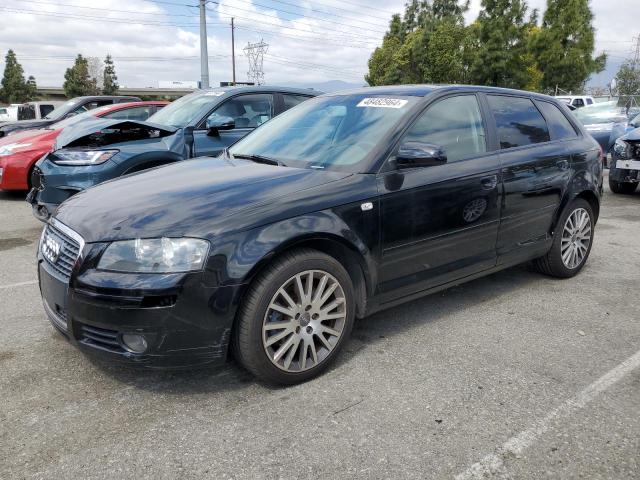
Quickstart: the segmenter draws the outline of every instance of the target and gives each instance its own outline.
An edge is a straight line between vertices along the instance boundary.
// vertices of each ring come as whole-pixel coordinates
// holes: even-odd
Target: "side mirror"
[[[208,131],[208,135],[218,135],[219,130],[231,130],[235,128],[235,121],[232,117],[220,116],[222,117],[209,118],[206,122],[206,127]]]
[[[398,168],[403,169],[419,167],[426,167],[447,164],[447,157],[443,148],[439,146],[427,143],[419,142],[406,142],[401,145],[396,156],[396,161]]]

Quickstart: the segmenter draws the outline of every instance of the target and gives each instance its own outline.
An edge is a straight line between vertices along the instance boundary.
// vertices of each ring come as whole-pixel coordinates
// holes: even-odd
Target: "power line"
[[[35,4],[52,5],[56,6],[76,8],[93,10],[122,13],[129,13],[143,15],[150,15],[167,17],[170,13],[166,12],[145,12],[129,10],[124,10],[107,8],[91,7],[71,4],[51,2],[42,0],[12,0],[15,1],[24,3]],[[176,16],[192,18],[197,16],[193,14],[185,14],[171,13],[170,16]],[[57,12],[45,12],[48,13],[59,13]],[[15,7],[19,9],[24,7]],[[58,12],[61,13],[68,13],[66,12]],[[69,14],[73,14],[70,11]]]
[[[184,24],[168,22],[142,21],[130,21],[126,19],[109,17],[99,17],[77,14],[72,14],[60,12],[43,12],[32,10],[22,9],[0,6],[0,10],[18,14],[27,13],[33,15],[75,19],[113,23],[118,23],[136,25],[159,26],[190,27],[195,27],[199,25],[197,23],[189,24]],[[219,25],[223,25],[221,22]]]
[[[377,41],[378,37],[371,37],[364,35],[356,34],[326,27],[320,27],[324,30],[338,33],[346,38],[351,37],[354,39],[358,39],[361,41]],[[312,30],[304,30],[293,27],[272,23],[266,22],[262,20],[258,20],[254,18],[242,17],[239,15],[233,14],[233,16],[247,20],[253,21],[267,25],[309,33],[321,34],[322,33]],[[267,14],[263,12],[257,12],[230,5],[224,5],[224,7],[242,11],[278,20],[282,20],[280,17]],[[216,13],[230,16],[230,14],[224,14],[217,10]],[[350,28],[354,28],[353,24]]]
[[[352,5],[361,9],[368,9],[383,12],[389,15],[393,15],[397,13],[399,13],[388,10],[382,9],[369,5],[365,5],[353,2],[346,0],[338,0],[341,2],[340,3]],[[316,0],[316,3],[319,3],[324,5],[328,7],[332,7],[333,9],[333,5],[328,5],[323,3]]]
[[[352,28],[356,27],[361,30],[370,31],[375,33],[382,34],[386,33],[385,31],[377,30],[370,29],[355,25],[352,23],[344,23],[308,15],[302,15],[302,18],[309,19],[313,19],[335,25],[339,25],[346,26]],[[301,14],[297,12],[293,12],[289,10],[285,10],[262,4],[248,0],[241,0],[243,1],[247,1],[251,4],[260,7],[272,10],[291,15],[296,15],[300,16]],[[229,5],[224,5],[225,7],[238,8],[233,6]],[[379,28],[383,26],[380,25],[374,25]],[[344,17],[336,15],[337,17],[342,18],[348,18]]]
[[[387,23],[390,21],[390,17],[384,17],[386,18],[371,15],[371,14],[359,12],[355,12],[355,11],[333,6],[329,7],[339,11],[343,11],[355,15],[362,16],[375,19],[378,19]],[[279,3],[296,7],[302,9],[306,9],[306,7],[302,7],[296,4],[282,0],[271,0],[271,1]],[[309,10],[327,15],[334,16],[338,16],[338,15],[328,12],[310,7],[308,7]],[[349,18],[348,16],[343,18]],[[383,25],[377,25],[380,26],[385,26]]]

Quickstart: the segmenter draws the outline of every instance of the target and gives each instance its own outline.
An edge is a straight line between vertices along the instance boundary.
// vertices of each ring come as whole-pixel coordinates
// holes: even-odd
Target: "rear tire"
[[[270,383],[294,384],[306,381],[325,371],[335,359],[350,335],[355,315],[355,300],[353,284],[348,273],[336,259],[319,251],[305,248],[286,253],[279,257],[255,278],[246,294],[239,311],[234,337],[234,352],[240,363],[255,376]]]
[[[565,209],[558,221],[551,248],[546,255],[533,261],[534,266],[538,271],[547,275],[559,278],[571,278],[581,271],[588,258],[593,242],[595,219],[590,203],[581,198],[575,198]]]
[[[609,176],[609,187],[613,193],[622,194],[633,194],[637,188],[638,183],[625,182],[619,182],[612,180]]]

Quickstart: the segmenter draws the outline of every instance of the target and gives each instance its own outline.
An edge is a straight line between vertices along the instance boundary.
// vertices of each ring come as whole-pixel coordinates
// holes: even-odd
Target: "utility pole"
[[[231,21],[231,28],[232,50],[232,81],[235,86],[236,80],[235,56],[235,52],[234,31],[235,30],[234,23],[234,19],[232,16]]]
[[[200,28],[201,72],[201,88],[205,89],[210,87],[209,79],[208,53],[207,40],[206,10],[206,0],[199,0],[200,16]]]
[[[633,63],[633,68],[635,69],[639,67],[640,65],[640,35],[637,36],[632,39],[636,42]]]

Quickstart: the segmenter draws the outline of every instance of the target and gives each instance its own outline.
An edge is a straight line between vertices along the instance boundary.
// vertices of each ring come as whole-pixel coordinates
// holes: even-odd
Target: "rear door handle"
[[[498,178],[497,175],[490,175],[492,176],[488,176],[481,179],[481,184],[483,189],[486,190],[492,190],[496,187],[498,182]]]

